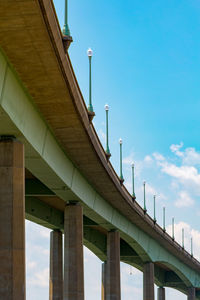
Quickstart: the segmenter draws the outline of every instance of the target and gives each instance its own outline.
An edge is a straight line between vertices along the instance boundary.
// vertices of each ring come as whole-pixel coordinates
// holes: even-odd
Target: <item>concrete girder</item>
[[[167,266],[169,269],[173,271],[174,272],[169,271],[171,272],[166,272],[165,275],[165,281],[170,282],[170,280],[174,282],[178,282],[182,281],[185,285],[186,287],[190,287],[191,285],[191,281],[185,276],[183,272],[180,271],[180,269],[178,269],[173,265],[172,265],[167,262],[163,262],[162,260],[162,264]]]
[[[53,192],[38,180],[36,179],[26,179],[25,182],[25,195],[28,196],[55,196],[55,193]]]

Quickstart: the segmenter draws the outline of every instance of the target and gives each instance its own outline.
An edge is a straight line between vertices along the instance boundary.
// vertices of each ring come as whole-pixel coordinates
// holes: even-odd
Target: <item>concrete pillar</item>
[[[64,300],[84,300],[84,277],[83,254],[83,217],[82,206],[78,203],[74,203],[66,206],[65,210],[64,221],[64,232],[65,236],[64,249]]]
[[[189,288],[188,289],[188,300],[195,300],[196,298],[196,292],[195,287],[191,287]]]
[[[106,281],[107,279],[106,286],[106,300],[119,300],[121,299],[120,268],[120,236],[119,232],[115,231],[113,231],[108,233],[107,240],[107,276]]]
[[[159,287],[158,290],[158,300],[165,300],[165,288],[161,287]]]
[[[49,289],[49,300],[63,300],[63,271],[62,242],[62,232],[58,231],[52,231],[50,235],[50,268]]]
[[[23,144],[11,138],[4,139],[0,138],[0,299],[13,300],[25,300],[25,197],[24,184],[25,180],[24,171],[24,151]]]
[[[151,262],[144,264],[143,279],[143,300],[154,300],[154,264]]]
[[[107,262],[103,262],[105,263],[102,263],[102,285],[101,296],[101,300],[106,300],[106,278],[107,274],[106,272]]]

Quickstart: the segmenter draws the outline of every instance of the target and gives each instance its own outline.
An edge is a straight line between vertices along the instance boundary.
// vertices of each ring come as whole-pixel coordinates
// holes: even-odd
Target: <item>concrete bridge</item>
[[[120,260],[143,271],[143,288],[144,300],[151,300],[155,299],[154,282],[158,287],[158,300],[165,300],[165,287],[172,287],[188,295],[188,300],[200,299],[200,263],[187,252],[177,243],[158,225],[143,210],[125,188],[112,166],[99,140],[91,121],[67,52],[63,45],[63,38],[53,5],[51,0],[0,0],[0,207],[0,300],[25,300],[25,218],[51,229],[50,262],[50,300],[84,300],[83,244],[102,260],[102,300],[120,300]],[[64,263],[62,257],[62,241],[64,235]]]

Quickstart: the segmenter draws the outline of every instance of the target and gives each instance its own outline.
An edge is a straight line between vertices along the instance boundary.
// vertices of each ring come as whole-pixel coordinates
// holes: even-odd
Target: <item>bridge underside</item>
[[[57,188],[50,189],[46,186],[34,175],[26,167],[25,174],[25,194],[26,196],[25,200],[26,206],[26,219],[51,229],[59,229],[63,232],[64,222],[64,208],[67,202],[57,195]],[[91,219],[90,219],[87,207],[85,207],[84,224],[84,245],[91,250],[100,260],[105,261],[107,256],[106,251],[106,241],[107,233],[110,228],[102,224],[102,220],[100,218],[100,222],[95,222]],[[155,264],[155,282],[160,286],[164,286],[173,287],[187,294],[187,287],[175,273],[167,268],[163,265]],[[145,260],[142,259],[141,253],[137,253],[126,241],[121,238],[121,261],[131,265],[142,271]],[[24,138],[3,109],[0,106],[0,135],[15,135],[24,143]],[[25,141],[26,146],[25,157],[26,157],[25,161],[28,162],[31,158],[34,164],[35,154],[34,152]],[[72,196],[68,188],[64,187],[62,191],[59,187],[59,193],[67,193],[69,200]],[[174,284],[173,278],[176,278],[176,284]]]
[[[37,179],[26,169],[26,182],[25,186],[26,202],[26,219],[33,222],[50,229],[60,229],[63,233],[64,227],[64,214],[63,212],[65,204],[63,200],[58,197]],[[107,230],[86,216],[84,216],[83,225],[84,223],[84,245],[89,249],[102,261],[106,261],[107,255],[106,251],[107,235]],[[176,273],[168,268],[166,265],[159,263],[155,263],[155,283],[159,286],[174,288],[186,294],[187,294],[188,288]],[[138,254],[121,238],[120,251],[120,258],[122,262],[129,264],[141,271],[143,270],[144,263]],[[198,299],[200,299],[200,292],[197,292]]]
[[[93,127],[89,125],[89,135],[85,134],[86,130],[82,125],[82,121],[77,113],[78,107],[84,104],[80,101],[81,96],[68,58],[64,53],[61,60],[55,44],[51,43],[52,35],[51,28],[47,28],[43,18],[40,5],[44,2],[48,4],[50,1],[32,1],[1,1],[0,10],[6,12],[5,19],[0,21],[0,38],[5,56],[0,53],[0,135],[15,135],[25,146],[26,186],[26,218],[34,222],[51,229],[63,229],[64,219],[63,213],[66,203],[71,200],[76,200],[82,202],[84,214],[84,244],[90,249],[103,261],[106,259],[106,236],[108,231],[114,229],[120,230],[121,240],[121,261],[132,265],[142,271],[145,262],[151,261],[155,262],[155,280],[158,285],[173,287],[186,293],[189,286],[200,287],[200,279],[198,265],[193,262],[191,257],[184,256],[180,246],[180,260],[176,248],[170,239],[166,239],[161,228],[156,231],[154,225],[146,221],[142,210],[135,210],[131,198],[125,201],[127,194],[124,189],[121,195],[118,189],[122,190],[120,183],[114,185],[110,178],[114,171],[107,168],[106,178],[100,176],[106,172],[93,148],[96,141],[92,145],[89,136],[94,138]],[[69,89],[66,80],[67,75],[71,80],[73,88]],[[83,112],[82,119],[87,120],[87,110]],[[72,93],[77,94],[76,109],[74,103],[76,98],[71,96]],[[99,178],[96,183],[86,178]],[[48,13],[52,16],[51,5],[47,5],[49,9]],[[55,36],[60,32],[58,27],[54,32]],[[57,36],[60,49],[62,43]],[[54,15],[51,19],[53,25],[55,20]],[[67,62],[61,66],[60,60]],[[79,162],[76,157],[82,157]],[[99,195],[98,190],[104,191]],[[94,168],[97,175],[93,175]],[[192,269],[189,262],[193,263]],[[86,169],[86,175],[82,172]],[[83,149],[86,154],[82,155]],[[106,183],[107,189],[103,188]],[[58,113],[56,117],[54,111]]]

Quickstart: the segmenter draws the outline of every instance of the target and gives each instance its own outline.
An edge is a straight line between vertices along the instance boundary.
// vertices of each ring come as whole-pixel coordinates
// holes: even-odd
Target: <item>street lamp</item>
[[[109,108],[108,104],[105,105],[106,117],[106,154],[109,159],[111,155],[109,147],[109,141],[108,126],[108,116]]]
[[[71,35],[70,37],[70,32],[68,24],[68,0],[65,0],[65,11],[64,24],[62,34],[63,32],[63,39],[64,49],[66,53],[68,49],[72,41],[73,41]]]
[[[93,53],[92,49],[90,47],[87,51],[87,53],[89,61],[89,99],[88,112],[90,120],[90,122],[93,118],[95,114],[94,113],[92,103],[92,77],[91,64]]]
[[[163,231],[165,232],[166,231],[165,220],[165,207],[163,207]]]
[[[193,238],[191,238],[191,255],[193,258]]]
[[[119,141],[120,147],[120,176],[119,179],[120,177],[120,182],[123,183],[124,181],[122,170],[122,140],[120,137]]]
[[[135,179],[134,176],[135,178],[134,166],[135,168],[134,163],[132,163],[132,196],[134,200],[136,199],[135,192]]]
[[[154,222],[155,224],[157,220],[156,219],[156,195],[154,195]]]
[[[146,206],[146,183],[144,180],[143,184],[144,190],[144,209],[143,207],[144,211],[145,215],[147,211]]]
[[[182,247],[184,250],[184,228],[182,228]]]
[[[68,0],[65,0],[65,14],[64,21],[63,34],[66,36],[70,36],[70,32],[68,24]]]
[[[174,227],[174,216],[172,219],[172,236],[173,242],[175,240]]]

